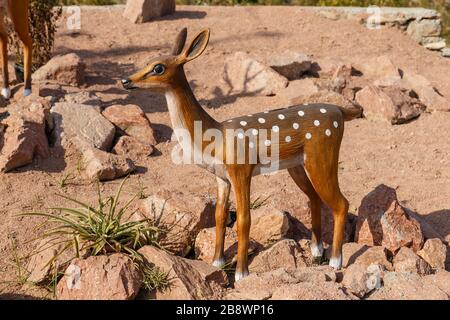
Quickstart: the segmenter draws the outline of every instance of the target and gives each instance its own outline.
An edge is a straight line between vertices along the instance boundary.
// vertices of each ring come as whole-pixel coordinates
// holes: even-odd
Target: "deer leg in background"
[[[0,6],[0,44],[1,52],[2,68],[3,82],[3,86],[1,90],[1,94],[5,99],[9,99],[11,95],[11,91],[9,87],[8,63],[8,55],[7,51],[8,41],[8,37],[5,24],[5,8]]]
[[[29,27],[28,23],[29,17],[28,6],[29,8],[28,0],[15,0],[14,2],[10,1],[9,4],[10,15],[17,33],[24,46],[24,67],[25,75],[24,73],[25,80],[24,91],[24,95],[27,96],[31,94],[31,84],[32,62],[32,39],[30,35]]]
[[[215,213],[216,231],[215,253],[214,258],[213,265],[220,268],[225,264],[224,251],[224,245],[226,229],[226,225],[228,217],[228,202],[230,191],[230,182],[217,177],[217,185],[218,183],[216,206]]]

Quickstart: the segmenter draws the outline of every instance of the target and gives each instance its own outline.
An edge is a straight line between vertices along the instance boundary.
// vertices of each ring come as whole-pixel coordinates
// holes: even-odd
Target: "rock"
[[[362,265],[358,264],[351,264],[345,271],[342,283],[342,285],[348,289],[354,294],[360,298],[362,298],[372,291],[381,287],[381,279],[379,273],[372,273],[367,271],[368,268]]]
[[[74,53],[70,53],[65,55],[58,55],[54,57],[43,66],[36,71],[33,75],[33,81],[53,80],[60,84],[70,85],[77,86],[84,84],[85,80],[85,71],[86,65],[78,55]]]
[[[27,281],[34,283],[39,283],[53,276],[57,272],[65,271],[64,270],[72,257],[69,250],[62,252],[66,243],[61,243],[61,239],[56,238],[52,239],[42,239],[36,246],[36,251],[32,253],[30,260],[27,266],[27,270],[30,272]]]
[[[440,40],[432,42],[425,43],[424,46],[425,48],[430,50],[439,51],[445,48],[446,46],[446,40],[441,38],[440,39]]]
[[[323,283],[319,286],[313,283],[304,282],[306,283],[299,283],[292,285],[286,285],[278,287],[275,289],[270,299],[273,300],[351,300],[354,299],[344,292],[343,288],[339,284],[332,282],[327,282]]]
[[[7,172],[19,167],[32,163],[35,156],[42,158],[47,158],[50,154],[48,142],[46,134],[46,122],[48,118],[49,111],[46,105],[40,102],[34,102],[27,106],[18,106],[18,108],[10,111],[10,116],[0,122],[0,127],[6,127],[6,131],[1,130],[0,136],[3,136],[0,143],[0,171]]]
[[[202,229],[211,227],[215,224],[214,219],[214,209],[212,203],[206,199],[193,194],[187,194],[171,192],[164,190],[154,195],[142,200],[139,206],[139,210],[142,216],[155,222],[159,228],[163,229],[163,234],[161,235],[160,244],[169,251],[175,254],[183,256],[187,255],[194,246],[195,239]]]
[[[317,61],[313,64],[311,68],[313,73],[317,73],[321,78],[330,78],[336,73],[337,69],[344,65],[349,68],[352,69],[352,68],[351,64],[347,63],[340,59],[328,56],[323,58],[317,59]]]
[[[83,150],[83,163],[86,176],[92,180],[97,179],[100,181],[104,181],[113,180],[124,176],[134,171],[135,167],[134,163],[129,159],[120,156],[105,152],[101,150],[90,147]]]
[[[160,17],[167,15],[174,14],[176,7],[176,0],[127,0],[126,7],[122,16],[129,20],[133,23],[141,23],[150,21],[155,18]]]
[[[135,266],[132,260],[124,254],[116,254],[97,256],[93,256],[86,259],[76,259],[71,262],[64,275],[57,285],[57,296],[59,300],[130,300],[135,298],[139,291],[142,284],[142,274]]]
[[[398,202],[395,190],[384,185],[380,185],[364,197],[358,210],[358,216],[356,230],[355,241],[362,244],[384,246],[393,253],[397,252],[403,246],[412,248],[416,252],[421,249],[424,241],[419,222],[408,215],[402,206]]]
[[[367,299],[372,300],[448,300],[448,295],[437,286],[428,281],[424,281],[419,275],[410,273],[389,272],[384,275],[383,280],[384,286],[378,290],[377,290]]]
[[[215,227],[204,229],[199,232],[195,241],[195,255],[197,259],[204,261],[208,263],[212,263],[214,259],[216,234]],[[225,240],[224,247],[224,253],[225,259],[227,263],[231,262],[235,257],[237,253],[238,246],[237,239],[237,234],[234,230],[230,228],[226,228]],[[257,243],[250,239],[249,248],[249,253],[255,252],[259,247]]]
[[[287,268],[292,268],[294,269],[298,267],[307,265],[302,257],[301,250],[295,241],[290,239],[286,239],[278,242],[269,248],[261,252],[255,257],[253,259],[249,265],[250,272],[265,272],[278,269],[282,267]]]
[[[350,84],[351,80],[352,70],[352,65],[341,64],[339,65],[338,65],[335,71],[332,76],[330,86],[332,91],[339,92],[337,93],[342,93],[345,88]]]
[[[285,212],[269,206],[264,206],[257,209],[251,210],[251,218],[250,237],[261,245],[265,246],[287,237],[290,227],[289,220]],[[237,230],[237,225],[236,223],[232,229]]]
[[[311,96],[319,92],[319,87],[315,84],[314,79],[308,78],[306,79],[290,81],[288,87],[280,91],[280,95],[288,99],[290,103],[295,104],[295,102],[293,103],[291,102],[298,98],[301,99],[307,99]]]
[[[435,36],[440,36],[442,29],[440,20],[432,19],[424,19],[420,20],[415,20],[410,23],[406,31],[409,36],[410,36],[419,43],[423,43],[424,38]]]
[[[445,269],[445,265],[447,254],[447,249],[445,244],[439,239],[430,239],[425,242],[423,248],[416,253],[432,266],[432,268],[439,269]]]
[[[388,79],[393,82],[401,80],[399,69],[392,61],[387,55],[382,55],[380,56],[376,56],[368,60],[367,62],[360,66],[362,72],[364,76],[369,77],[377,81],[384,80],[382,81],[387,81]]]
[[[192,266],[195,270],[199,272],[202,277],[203,281],[210,283],[214,282],[223,287],[227,286],[229,281],[227,274],[223,270],[213,266],[203,261],[197,260],[184,259],[184,261]]]
[[[438,287],[438,288],[444,292],[450,297],[450,272],[443,270],[439,270],[436,274],[428,275],[423,278],[423,282],[426,284]]]
[[[331,267],[327,265],[323,265],[321,266],[299,266],[293,270],[289,270],[290,274],[294,278],[299,282],[308,282],[318,284],[325,282],[336,282],[337,276],[335,270]]]
[[[273,69],[281,75],[285,77],[289,80],[294,80],[298,79],[306,72],[310,69],[312,63],[311,59],[308,55],[288,50],[280,54],[273,55],[268,59],[268,63],[272,69]]]
[[[187,262],[187,259],[171,255],[162,250],[156,248],[152,246],[146,246],[138,250],[138,251],[148,263],[158,268],[161,272],[166,273],[169,280],[169,287],[162,290],[157,290],[153,292],[154,296],[157,300],[200,300],[213,299],[216,293],[210,283],[204,281],[204,277],[193,267],[193,264]]]
[[[118,140],[113,149],[116,154],[122,156],[129,158],[134,161],[145,158],[149,156],[154,152],[154,148],[150,144],[146,144],[141,142],[134,137],[126,136],[121,136]]]
[[[69,93],[65,95],[64,96],[64,102],[74,104],[83,104],[93,106],[97,107],[95,109],[98,113],[102,112],[100,107],[102,103],[101,99],[94,93],[89,91],[79,91],[81,92]]]
[[[226,58],[225,63],[223,78],[230,88],[230,93],[238,94],[241,93],[249,93],[267,95],[275,95],[288,85],[288,79],[279,74],[271,68],[255,58],[243,52],[236,52],[235,54]]]
[[[405,71],[403,76],[404,80],[408,85],[411,89],[415,91],[419,97],[420,101],[424,103],[427,107],[427,111],[450,111],[450,101],[441,95],[432,85],[426,78],[420,75],[416,74],[412,72]]]
[[[115,136],[115,127],[91,106],[82,104],[60,103],[56,103],[51,110],[55,125],[52,136],[55,141],[55,145],[59,146],[64,145],[70,141],[75,140],[85,142],[94,147],[104,151],[110,150]]]
[[[399,251],[394,257],[393,262],[394,268],[396,272],[408,272],[417,274],[422,275],[430,274],[431,270],[430,265],[418,256],[417,256],[411,248],[402,247]]]
[[[116,105],[106,108],[103,112],[103,116],[105,117],[112,123],[125,132],[126,134],[135,138],[141,142],[146,144],[155,145],[157,143],[155,138],[153,129],[151,127],[150,123],[145,114],[141,109],[141,108],[135,105]]]
[[[348,267],[353,264],[358,264],[363,266],[366,268],[373,264],[379,265],[387,270],[392,270],[392,264],[388,261],[385,248],[380,246],[370,247],[358,244],[352,243],[345,243],[343,246],[343,268]]]
[[[448,57],[446,58],[450,57],[450,47],[447,47],[443,49],[442,52],[443,57]]]
[[[381,119],[386,119],[392,124],[401,124],[418,117],[426,108],[421,102],[411,96],[410,92],[408,90],[394,86],[381,88],[371,85],[369,85],[356,93],[356,102],[364,108],[364,113],[368,118]]]

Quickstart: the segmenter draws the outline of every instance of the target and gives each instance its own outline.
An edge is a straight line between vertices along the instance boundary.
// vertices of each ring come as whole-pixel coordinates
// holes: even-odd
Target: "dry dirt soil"
[[[66,29],[64,20],[57,34],[55,54],[77,52],[87,63],[87,84],[82,90],[94,92],[107,104],[137,104],[144,110],[158,132],[157,154],[140,163],[138,173],[132,176],[126,187],[126,193],[133,194],[143,185],[146,193],[151,194],[161,189],[178,190],[205,195],[215,195],[215,180],[212,175],[193,165],[174,165],[169,154],[175,145],[170,139],[172,133],[166,103],[163,97],[147,92],[128,93],[121,89],[120,80],[146,64],[152,57],[168,53],[177,33],[182,27],[187,26],[191,36],[203,28],[210,27],[212,34],[210,45],[204,55],[186,66],[187,75],[198,99],[209,113],[218,120],[284,106],[288,103],[278,96],[226,95],[229,89],[222,79],[225,58],[239,50],[265,57],[289,49],[309,54],[314,58],[335,57],[350,62],[357,68],[373,57],[386,54],[401,68],[410,69],[428,78],[444,96],[450,97],[450,60],[423,48],[406,35],[393,27],[370,31],[356,21],[332,21],[294,7],[227,7],[179,6],[177,14],[149,23],[135,25],[122,18],[120,8],[94,8],[82,10],[82,29],[75,33]],[[425,113],[417,120],[406,124],[394,126],[388,123],[358,119],[347,123],[340,158],[340,187],[351,203],[350,212],[355,213],[363,197],[381,183],[396,187],[400,199],[409,207],[417,211],[446,238],[450,233],[450,113]],[[33,248],[32,239],[39,234],[40,219],[17,217],[19,213],[26,211],[42,211],[49,207],[68,204],[56,194],[64,194],[94,203],[96,196],[96,186],[81,178],[77,172],[78,153],[69,151],[64,155],[54,152],[51,158],[39,161],[10,173],[0,175],[0,293],[9,298],[29,298],[46,296],[44,292],[29,285],[20,284],[19,269],[13,257],[24,255]],[[274,175],[257,177],[253,180],[252,198],[270,196],[270,203],[289,212],[305,202],[305,197],[284,171]],[[111,195],[120,181],[102,184],[102,191]],[[63,188],[60,182],[67,176],[72,177]]]

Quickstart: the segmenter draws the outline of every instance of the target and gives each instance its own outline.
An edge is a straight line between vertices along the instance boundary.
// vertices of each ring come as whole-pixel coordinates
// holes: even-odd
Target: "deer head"
[[[139,89],[152,89],[165,91],[184,76],[183,68],[184,64],[200,56],[204,51],[208,44],[210,36],[210,31],[206,29],[197,34],[190,44],[184,49],[187,36],[187,29],[183,28],[180,32],[176,39],[171,55],[159,57],[154,59],[144,68],[126,79],[121,80],[124,88],[128,90]]]

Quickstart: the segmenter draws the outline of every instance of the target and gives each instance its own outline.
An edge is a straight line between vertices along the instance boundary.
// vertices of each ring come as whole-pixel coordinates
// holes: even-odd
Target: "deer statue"
[[[5,18],[6,12],[9,12],[10,17],[14,25],[15,30],[23,44],[24,48],[24,56],[25,86],[24,95],[27,96],[31,94],[31,80],[32,58],[32,39],[30,35],[28,22],[29,20],[29,0],[0,0],[0,39],[2,63],[3,81],[3,87],[1,90],[1,94],[5,99],[9,99],[11,96],[11,91],[9,87],[8,64],[8,55],[7,51],[8,39],[8,35],[5,24]]]
[[[183,29],[178,36],[171,55],[160,57],[152,60],[145,68],[121,81],[126,90],[141,89],[155,90],[165,94],[173,128],[184,152],[205,153],[200,165],[216,175],[218,186],[215,217],[216,221],[216,232],[215,253],[213,265],[219,267],[224,265],[224,241],[228,210],[227,206],[231,185],[234,190],[237,209],[238,252],[235,279],[239,280],[248,275],[248,257],[250,222],[250,188],[252,177],[262,173],[286,169],[297,185],[310,199],[312,218],[312,233],[311,250],[314,257],[318,258],[323,255],[323,247],[321,239],[321,205],[322,201],[332,209],[334,218],[334,232],[331,256],[329,264],[336,269],[341,268],[344,227],[349,203],[341,193],[338,182],[338,163],[339,151],[344,129],[344,122],[357,117],[360,113],[360,109],[347,109],[327,104],[298,105],[230,119],[220,123],[213,119],[200,105],[196,99],[185,76],[184,64],[199,57],[206,49],[210,36],[209,30],[201,31],[186,48],[187,29]],[[215,148],[211,148],[212,138],[206,138],[213,133]]]

